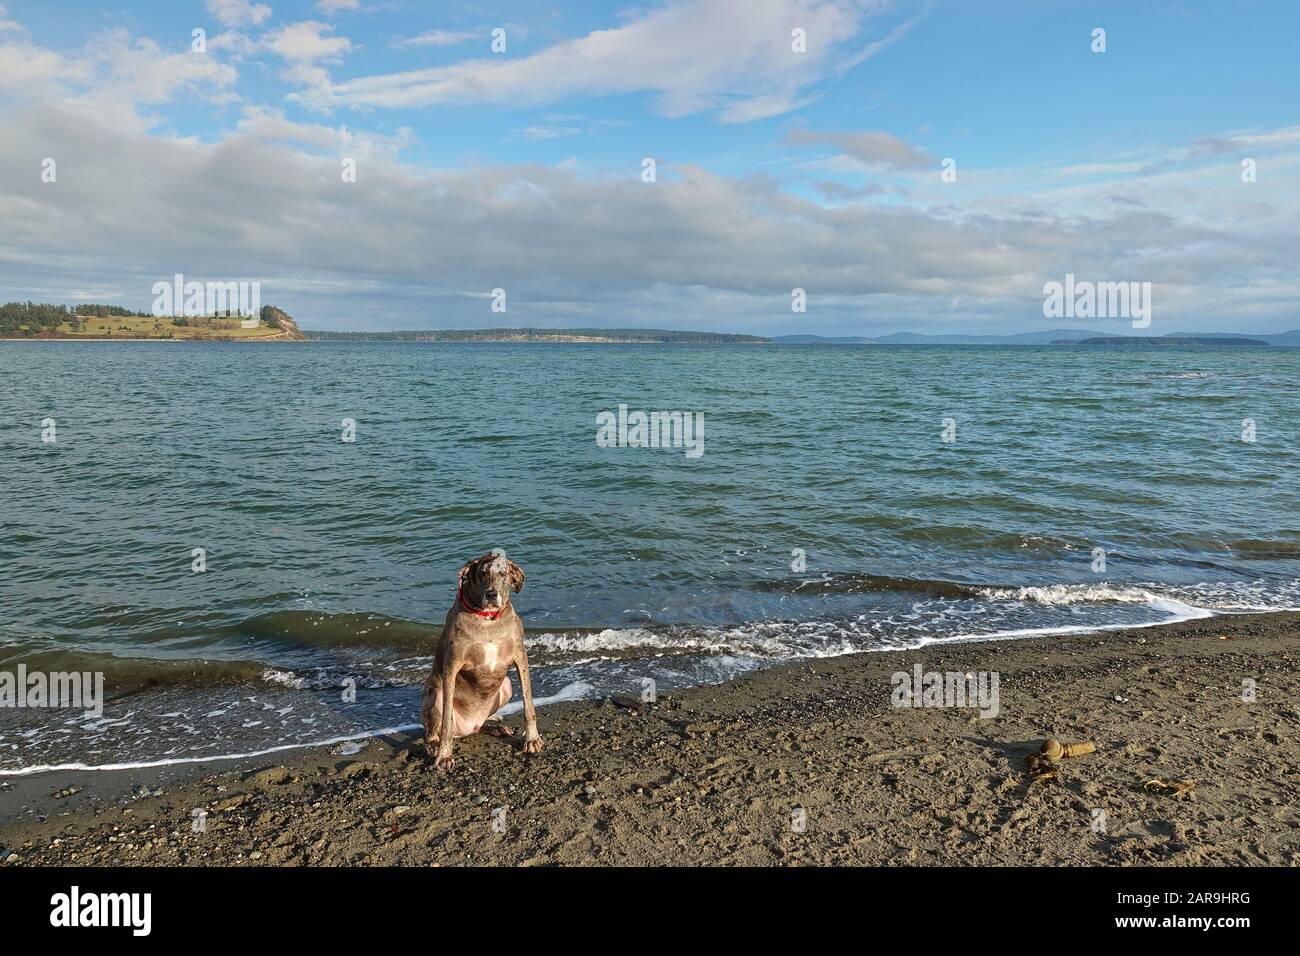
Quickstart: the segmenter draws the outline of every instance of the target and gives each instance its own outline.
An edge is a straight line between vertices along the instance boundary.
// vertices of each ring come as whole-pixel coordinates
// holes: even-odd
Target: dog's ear
[[[464,587],[469,576],[475,567],[481,559],[477,558],[468,561],[459,571],[458,580],[459,586]]]
[[[509,567],[510,584],[513,591],[520,592],[524,586],[525,574],[521,568],[512,561],[507,560]]]

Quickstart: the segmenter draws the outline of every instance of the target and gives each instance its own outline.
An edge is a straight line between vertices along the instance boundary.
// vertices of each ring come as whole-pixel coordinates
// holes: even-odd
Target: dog
[[[496,721],[490,730],[484,726],[513,695],[508,669],[515,666],[522,691],[526,730],[523,752],[539,753],[544,746],[537,725],[521,620],[510,602],[510,592],[521,592],[525,578],[523,570],[499,552],[491,552],[466,563],[460,570],[456,600],[448,611],[430,675],[424,684],[421,709],[427,747],[436,749],[435,768],[446,771],[454,766],[453,738],[483,732],[498,736],[511,736],[513,731]]]

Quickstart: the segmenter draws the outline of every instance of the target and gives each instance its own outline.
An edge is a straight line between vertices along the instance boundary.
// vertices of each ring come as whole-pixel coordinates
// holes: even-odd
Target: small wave
[[[622,629],[611,628],[592,633],[548,632],[527,636],[529,648],[565,655],[601,654],[642,650],[700,650],[709,648],[709,642],[690,639],[688,635],[679,633],[672,629],[654,630],[640,628]]]
[[[899,577],[854,572],[828,574],[820,578],[790,582],[779,580],[762,582],[757,590],[774,591],[784,591],[802,594],[847,594],[881,592],[913,593],[935,597],[956,598],[968,598],[978,596],[978,589],[974,586],[943,580]]]
[[[934,644],[1003,640],[1076,634],[1096,633],[1114,630],[1133,630],[1168,625],[1186,620],[1201,619],[1215,616],[1214,612],[1172,600],[1160,599],[1153,603],[1153,607],[1171,614],[1167,619],[1141,622],[1126,622],[1111,624],[1058,625],[953,635],[934,638],[923,638],[912,646],[917,648]]]
[[[299,690],[308,688],[308,682],[297,676],[291,671],[268,669],[261,676],[264,681]]]
[[[1300,579],[1289,582],[1239,582],[1231,584],[1215,583],[1204,583],[1171,588],[1170,592],[1176,598],[1227,613],[1300,611]]]
[[[1145,605],[1179,615],[1177,619],[1208,616],[1214,613],[1254,611],[1263,612],[1300,610],[1300,581],[1290,582],[1261,582],[1207,583],[1192,585],[1160,585],[1154,584],[1123,586],[1107,584],[1073,584],[1012,588],[983,588],[980,593],[990,601],[1011,601],[1052,606],[1065,606],[1081,604],[1112,604]]]
[[[0,776],[23,776],[51,771],[105,771],[143,769],[195,763],[203,763],[254,758],[282,752],[310,747],[329,746],[345,742],[422,730],[422,724],[406,724],[321,740],[297,742],[250,751],[207,756],[172,757],[154,760],[101,764],[71,763],[35,765],[18,768],[0,769]]]
[[[1282,558],[1287,559],[1300,558],[1300,539],[1282,540],[1239,539],[1228,543],[1228,547],[1235,553],[1239,555],[1248,555],[1252,558]]]
[[[534,705],[539,707],[566,701],[585,699],[592,696],[594,689],[593,685],[580,681],[575,681],[562,688],[554,694],[544,697],[538,697],[534,699]],[[500,716],[508,716],[521,710],[523,706],[522,698],[511,700],[498,711]]]
[[[92,651],[27,644],[7,644],[0,648],[0,664],[9,669],[22,663],[29,673],[41,672],[50,673],[72,671],[104,673],[110,699],[161,687],[203,687],[254,683],[266,666],[252,661],[209,659],[124,657]]]
[[[1143,587],[1102,584],[1066,584],[1012,588],[992,587],[977,589],[980,595],[992,600],[1009,600],[1049,605],[1068,605],[1086,603],[1104,603],[1111,602],[1151,604],[1161,599],[1158,595]]]
[[[408,686],[421,680],[427,672],[429,658],[422,667],[409,662],[396,662],[389,664],[369,664],[321,666],[310,668],[303,672],[286,669],[266,668],[260,676],[263,682],[295,690],[326,691],[349,687],[373,689]]]
[[[831,622],[778,620],[727,626],[703,626],[648,628],[608,629],[592,634],[547,633],[528,636],[529,646],[540,650],[539,659],[548,662],[630,658],[638,656],[732,655],[778,659],[820,655],[823,647],[839,648],[833,653],[845,653],[857,648],[844,646],[833,634],[845,625]]]
[[[337,613],[297,610],[286,610],[256,616],[235,625],[234,632],[239,635],[311,647],[350,647],[365,646],[388,647],[427,653],[434,645],[441,632],[440,626],[365,613]]]

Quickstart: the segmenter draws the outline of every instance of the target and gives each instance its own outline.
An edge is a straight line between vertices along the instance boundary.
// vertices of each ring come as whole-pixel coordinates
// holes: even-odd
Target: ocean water
[[[981,637],[1066,632],[1300,605],[1300,349],[997,347],[65,343],[0,343],[0,671],[102,671],[108,700],[100,717],[56,709],[0,709],[0,773],[197,759],[349,738],[418,721],[419,688],[463,562],[498,547],[528,574],[515,603],[526,624],[536,692],[542,699],[640,693],[650,679],[660,693],[788,660]],[[619,409],[703,413],[704,454],[691,458],[684,448],[600,447],[596,416]],[[206,571],[194,572],[194,548],[206,551]],[[345,418],[355,422],[355,442],[341,441]],[[43,419],[54,419],[54,442],[42,441]]]

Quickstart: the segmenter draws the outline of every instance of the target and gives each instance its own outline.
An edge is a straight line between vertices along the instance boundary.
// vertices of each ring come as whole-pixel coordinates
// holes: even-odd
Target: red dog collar
[[[463,596],[462,590],[458,588],[457,600],[462,609],[477,616],[494,621],[504,613],[505,607],[495,611],[490,611],[483,609],[478,609],[470,606]]]

